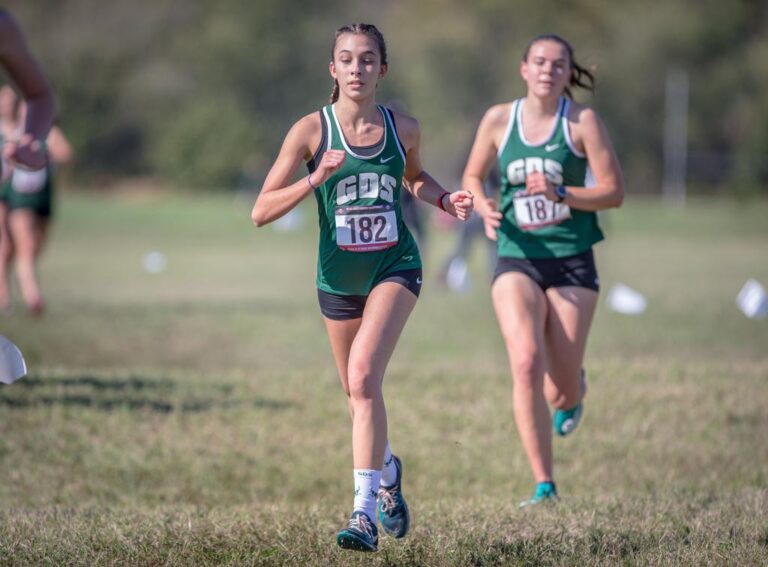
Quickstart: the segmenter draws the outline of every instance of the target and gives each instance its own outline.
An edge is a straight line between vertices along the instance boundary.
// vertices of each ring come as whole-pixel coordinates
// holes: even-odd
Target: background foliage
[[[324,104],[331,85],[326,69],[334,28],[356,20],[376,23],[386,36],[390,53],[390,73],[380,90],[381,101],[397,98],[423,123],[426,165],[448,184],[457,177],[481,114],[490,104],[523,94],[516,67],[526,42],[541,32],[557,32],[570,39],[582,64],[596,68],[599,89],[594,97],[582,94],[581,99],[596,106],[607,122],[624,165],[630,191],[652,193],[660,189],[665,75],[671,67],[686,70],[690,78],[689,181],[698,190],[758,190],[768,182],[768,96],[768,4],[757,0],[655,0],[644,3],[605,0],[543,1],[377,0],[279,1],[138,0],[131,3],[106,3],[95,0],[66,0],[40,3],[13,0],[5,4],[21,20],[59,95],[62,126],[74,141],[80,157],[75,174],[84,182],[119,175],[152,175],[184,187],[233,187],[244,174],[258,182],[294,120]]]

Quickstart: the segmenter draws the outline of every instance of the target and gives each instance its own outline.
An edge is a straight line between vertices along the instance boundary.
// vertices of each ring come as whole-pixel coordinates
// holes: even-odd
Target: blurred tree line
[[[626,0],[419,0],[327,0],[321,3],[307,0],[136,0],[130,3],[90,0],[30,1],[14,0],[4,4],[21,22],[58,95],[61,125],[78,150],[77,177],[85,183],[131,175],[152,175],[185,188],[231,188],[245,177],[259,183],[293,121],[325,104],[332,87],[327,68],[334,31],[338,26],[358,20],[377,24],[388,41],[390,73],[380,86],[379,101],[396,100],[422,122],[425,165],[449,186],[458,179],[480,117],[489,105],[525,94],[517,69],[524,47],[534,35],[555,31],[570,40],[581,64],[596,70],[597,93],[578,93],[577,99],[595,106],[607,124],[621,158],[630,192],[658,193],[662,176],[665,78],[668,68],[685,70],[690,82],[688,187],[701,191],[765,191],[768,179],[768,35],[768,3],[763,0],[654,0],[642,3]]]

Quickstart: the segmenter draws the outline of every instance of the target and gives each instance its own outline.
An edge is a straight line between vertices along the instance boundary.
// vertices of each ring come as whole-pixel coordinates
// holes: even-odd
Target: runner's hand
[[[555,192],[555,186],[546,177],[542,172],[531,172],[526,178],[526,189],[524,194],[529,195],[543,194],[549,201],[557,202],[558,198]]]
[[[444,204],[448,213],[460,220],[465,221],[470,218],[473,208],[473,195],[470,191],[461,190],[451,193]]]
[[[335,150],[331,149],[325,151],[321,160],[316,169],[311,175],[311,183],[317,187],[326,181],[336,171],[342,166],[345,160],[346,154],[345,150]]]
[[[12,163],[16,163],[31,170],[38,170],[44,168],[47,162],[47,157],[40,141],[36,140],[29,134],[25,134],[18,142],[11,142],[6,144],[3,150],[4,157]]]
[[[496,201],[491,198],[485,198],[483,207],[478,209],[478,214],[483,218],[485,233],[488,238],[493,241],[497,241],[497,229],[501,226],[502,213],[498,210]]]

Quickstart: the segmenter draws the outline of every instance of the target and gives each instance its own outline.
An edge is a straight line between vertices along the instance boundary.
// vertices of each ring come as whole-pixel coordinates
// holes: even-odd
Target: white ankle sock
[[[369,517],[372,522],[376,523],[376,514],[377,494],[381,480],[381,471],[368,469],[354,469],[354,482],[355,486],[354,507],[354,511],[362,511]]]
[[[390,487],[394,485],[397,479],[397,470],[393,456],[391,452],[389,441],[387,443],[384,457],[381,481],[381,485],[384,487]]]

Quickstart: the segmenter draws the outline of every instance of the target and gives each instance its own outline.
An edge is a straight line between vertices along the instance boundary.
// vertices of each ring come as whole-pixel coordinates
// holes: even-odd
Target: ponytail
[[[339,86],[338,81],[334,79],[334,84],[332,90],[332,92],[329,98],[329,103],[332,104],[336,102],[338,100],[339,96]]]

